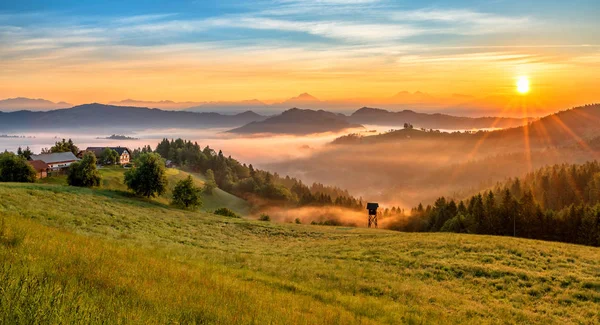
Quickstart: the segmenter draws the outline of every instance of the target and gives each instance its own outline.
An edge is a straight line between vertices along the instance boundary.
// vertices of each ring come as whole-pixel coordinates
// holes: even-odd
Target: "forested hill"
[[[362,125],[349,123],[345,115],[329,112],[322,110],[316,110],[292,108],[279,115],[274,116],[262,121],[253,122],[238,128],[228,131],[232,133],[245,134],[258,134],[262,133],[302,135],[309,134],[329,132],[337,132],[352,128],[362,128]]]
[[[505,128],[522,126],[533,119],[528,119],[497,117],[481,117],[477,118],[453,116],[439,113],[433,114],[421,113],[410,110],[405,110],[398,112],[391,112],[383,109],[364,107],[351,114],[348,119],[350,122],[360,124],[370,124],[396,126],[408,123],[413,124],[416,128],[457,130],[472,129],[479,129],[495,127],[496,128]]]
[[[77,106],[70,108],[43,112],[21,111],[8,113],[0,111],[0,130],[20,130],[24,129],[31,130],[92,128],[141,128],[158,127],[162,128],[177,127],[186,127],[190,128],[201,127],[232,127],[246,124],[250,122],[263,120],[265,117],[249,111],[234,115],[224,115],[216,113],[200,113],[177,111],[167,111],[156,109],[107,105],[94,103]]]
[[[337,187],[314,183],[310,186],[306,185],[300,180],[255,168],[251,165],[242,164],[230,156],[226,157],[221,151],[216,151],[207,146],[202,149],[197,143],[180,139],[173,140],[163,139],[157,146],[155,152],[159,154],[164,158],[188,170],[214,175],[214,181],[219,188],[225,191],[247,200],[257,208],[279,206],[293,207],[306,206],[335,206],[362,211],[364,204],[361,198],[355,198],[346,191]],[[135,149],[133,153],[134,158],[141,152],[148,152],[153,150],[148,146],[141,149]]]
[[[424,140],[462,141],[469,146],[476,142],[482,147],[500,148],[509,147],[515,148],[552,147],[571,145],[589,146],[585,142],[600,136],[600,104],[595,104],[575,108],[553,114],[519,127],[493,131],[465,132],[456,132],[452,133],[413,128],[411,124],[408,128],[370,136],[362,136],[355,134],[348,135],[334,140],[333,144],[351,144],[393,142]]]
[[[420,205],[412,210],[410,218],[394,224],[390,228],[406,231],[451,232],[499,235],[568,242],[596,246],[600,246],[600,164],[596,161],[578,165],[564,164],[545,167],[528,174],[521,179],[515,178],[497,186],[493,189],[473,196],[463,201],[455,201],[441,197],[432,205],[425,207]]]

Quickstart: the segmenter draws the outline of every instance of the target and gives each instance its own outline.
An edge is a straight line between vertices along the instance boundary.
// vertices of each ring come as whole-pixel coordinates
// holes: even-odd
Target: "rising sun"
[[[525,94],[529,92],[530,90],[530,85],[529,80],[526,76],[523,76],[519,77],[516,84],[517,88],[517,91],[521,94]]]

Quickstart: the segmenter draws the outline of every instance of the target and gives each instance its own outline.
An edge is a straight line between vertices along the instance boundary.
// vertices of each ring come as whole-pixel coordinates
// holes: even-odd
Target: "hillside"
[[[292,108],[278,115],[268,118],[263,121],[253,122],[238,128],[233,129],[227,132],[242,134],[259,134],[263,133],[303,135],[309,134],[331,132],[337,132],[353,128],[362,128],[362,126],[357,124],[352,124],[346,121],[346,116],[321,110],[315,111],[316,110]]]
[[[456,130],[494,128],[505,128],[521,126],[530,121],[530,119],[504,118],[502,117],[481,117],[477,118],[453,116],[444,114],[438,114],[420,113],[410,110],[405,110],[397,112],[392,112],[382,109],[363,107],[352,114],[348,119],[351,123],[399,126],[408,123],[413,124],[416,128]]]
[[[84,189],[52,185],[2,183],[0,187],[0,214],[3,224],[0,239],[0,276],[3,293],[0,297],[0,323],[62,322],[99,323],[131,323],[304,324],[445,323],[468,324],[492,323],[495,318],[510,323],[594,323],[600,321],[600,273],[600,252],[597,248],[508,238],[446,234],[409,234],[377,230],[266,223],[177,210],[158,202],[135,198],[118,191]]]
[[[600,135],[600,104],[578,107],[552,114],[523,126],[487,132],[466,133],[428,132],[415,129],[403,129],[381,134],[358,138],[354,135],[340,138],[333,142],[339,144],[374,143],[426,139],[437,139],[441,141],[456,140],[464,141],[469,145],[475,142],[480,142],[479,146],[492,148],[505,147],[519,148],[532,147],[552,147],[579,144],[583,145],[584,140],[589,140]]]
[[[22,111],[8,113],[0,111],[0,130],[20,130],[24,129],[31,130],[101,128],[106,129],[124,129],[185,127],[186,128],[209,127],[231,127],[243,125],[250,122],[262,120],[265,118],[253,112],[246,112],[233,115],[224,115],[216,113],[200,113],[177,111],[167,111],[155,109],[106,105],[94,103],[72,107],[73,108],[41,112]]]
[[[203,206],[202,211],[213,211],[219,208],[226,207],[241,215],[248,215],[250,211],[250,204],[242,199],[235,196],[220,189],[216,188],[211,195],[202,195]],[[99,169],[102,179],[101,186],[103,190],[109,190],[126,192],[127,188],[123,181],[124,177],[125,169],[118,167],[106,167]],[[199,173],[188,173],[177,169],[169,168],[167,171],[167,177],[169,182],[169,186],[166,193],[154,200],[163,204],[169,204],[174,186],[180,180],[185,178],[190,174],[194,179],[195,185],[201,187],[204,185],[205,177]],[[43,184],[50,184],[67,186],[66,176],[58,176],[39,180]]]

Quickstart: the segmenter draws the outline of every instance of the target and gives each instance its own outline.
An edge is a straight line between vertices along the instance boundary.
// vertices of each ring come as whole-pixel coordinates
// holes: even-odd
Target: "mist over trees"
[[[421,204],[411,210],[411,217],[394,222],[389,227],[396,230],[424,232],[450,232],[510,236],[575,243],[600,247],[600,164],[595,161],[579,165],[564,164],[545,167],[528,174],[521,179],[512,179],[503,184],[499,184],[493,189],[460,201],[450,200],[443,197],[438,198],[433,205],[425,207]]]
[[[251,165],[242,164],[230,156],[226,157],[221,151],[216,151],[207,146],[202,149],[197,143],[180,139],[173,140],[163,139],[157,146],[155,152],[165,159],[194,172],[201,172],[210,177],[210,169],[214,177],[214,182],[218,188],[253,202],[257,205],[269,204],[295,206],[306,206],[333,205],[353,209],[363,209],[363,201],[352,196],[346,191],[338,188],[316,183],[311,186],[306,185],[296,178],[283,177],[278,174],[256,169]],[[135,154],[142,153],[150,148],[134,149]],[[207,176],[209,187],[213,187],[211,180]]]

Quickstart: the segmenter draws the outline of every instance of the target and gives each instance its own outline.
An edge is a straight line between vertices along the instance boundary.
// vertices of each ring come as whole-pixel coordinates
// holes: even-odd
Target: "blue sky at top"
[[[538,74],[542,77],[572,74],[584,65],[595,67],[599,62],[600,0],[543,1],[474,0],[452,1],[328,0],[188,1],[20,1],[0,2],[0,69],[0,82],[10,83],[0,95],[21,94],[60,86],[42,84],[42,79],[52,75],[65,84],[64,89],[54,89],[61,97],[85,73],[110,73],[114,75],[151,75],[145,81],[167,77],[181,88],[159,95],[164,98],[195,99],[184,86],[202,88],[206,93],[195,95],[207,98],[234,92],[245,98],[253,94],[284,97],[297,91],[321,91],[324,97],[346,96],[342,92],[369,90],[374,96],[402,89],[416,90],[444,89],[443,78],[458,75],[447,67],[450,63],[458,71],[470,70],[473,80],[464,78],[453,83],[459,92],[473,92],[473,85],[485,80],[521,73]],[[92,86],[119,97],[130,95],[113,89],[119,85],[100,81],[100,77]],[[350,77],[365,82],[343,89],[326,86]],[[252,93],[242,95],[239,91],[251,81],[255,88]],[[487,81],[488,88],[480,91],[496,92],[499,86]]]

